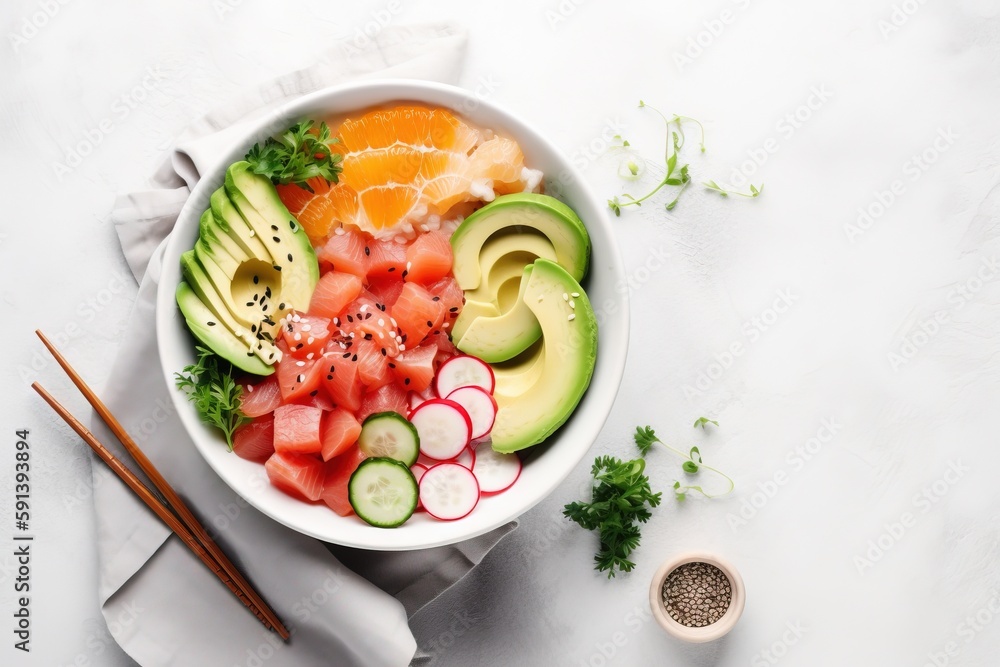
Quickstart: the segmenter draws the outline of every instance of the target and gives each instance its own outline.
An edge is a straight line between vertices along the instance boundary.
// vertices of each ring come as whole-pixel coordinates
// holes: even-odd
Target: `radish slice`
[[[418,483],[422,477],[425,472],[429,469],[429,466],[419,462],[418,462],[409,467]]]
[[[440,367],[436,380],[437,392],[439,396],[447,396],[457,388],[469,386],[477,386],[492,394],[495,387],[495,377],[491,367],[478,358],[466,355],[462,355],[451,358]]]
[[[472,423],[472,436],[474,440],[485,436],[490,433],[497,415],[497,403],[490,394],[482,388],[477,386],[469,386],[456,389],[447,396],[448,400],[454,401],[463,407],[469,415]]]
[[[505,454],[496,452],[492,447],[490,442],[484,442],[477,448],[473,471],[479,481],[482,493],[498,493],[511,487],[516,482],[521,472],[522,464],[517,454]]]
[[[434,399],[424,403],[411,414],[410,420],[418,432],[420,444],[420,452],[427,457],[440,461],[448,460],[456,457],[470,444],[472,425],[469,416],[463,407],[456,402],[445,399]]]
[[[471,470],[472,470],[475,464],[476,454],[472,446],[471,445],[462,450],[462,452],[453,461]]]
[[[477,506],[480,496],[479,485],[475,475],[468,469],[456,463],[441,463],[429,469],[423,476],[419,485],[419,498],[425,510],[432,516],[441,520],[457,520],[467,515]]]
[[[409,392],[408,400],[409,402],[409,409],[411,413],[413,411],[418,407],[425,402],[434,398],[435,398],[432,390],[429,388],[423,392]]]

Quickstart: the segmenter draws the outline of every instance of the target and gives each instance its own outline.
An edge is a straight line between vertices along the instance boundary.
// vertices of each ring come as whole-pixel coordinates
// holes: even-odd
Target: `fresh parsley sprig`
[[[673,487],[676,499],[683,502],[686,498],[688,492],[697,492],[707,498],[715,498],[727,495],[735,488],[734,480],[717,469],[704,463],[698,447],[692,447],[687,454],[661,441],[650,426],[645,427],[637,427],[634,439],[643,457],[647,455],[655,444],[659,444],[684,459],[682,466],[683,471],[689,475],[697,475],[703,467],[727,479],[728,487],[724,492],[711,494],[707,492],[699,485],[683,484],[679,481],[675,481]],[[696,420],[694,427],[703,426],[710,422],[718,426],[717,422],[703,417]]]
[[[650,509],[659,505],[661,500],[661,492],[653,493],[650,487],[648,478],[644,473],[645,462],[642,458],[626,461],[610,456],[602,456],[595,460],[591,472],[595,481],[591,502],[573,502],[565,506],[564,515],[586,529],[599,531],[600,548],[595,557],[595,568],[599,571],[608,573],[608,578],[613,578],[617,571],[630,572],[636,564],[628,558],[632,551],[639,545],[641,536],[639,524],[644,523],[652,516]]]
[[[177,388],[185,392],[194,405],[202,421],[219,429],[224,433],[230,451],[233,447],[233,434],[242,425],[252,420],[240,410],[242,387],[233,380],[231,365],[204,347],[196,346],[198,358],[197,363],[185,367],[182,372],[175,373],[175,383]]]
[[[341,169],[341,156],[330,149],[338,141],[331,134],[326,122],[321,122],[317,129],[313,130],[314,121],[308,120],[294,125],[278,137],[268,138],[263,145],[255,144],[245,156],[254,173],[266,176],[275,184],[286,184],[293,183],[311,192],[312,188],[306,181],[319,176],[332,183],[337,183]]]

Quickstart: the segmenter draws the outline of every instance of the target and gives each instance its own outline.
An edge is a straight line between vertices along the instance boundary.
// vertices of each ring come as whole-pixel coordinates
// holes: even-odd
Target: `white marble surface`
[[[709,3],[515,1],[490,11],[468,2],[304,2],[293,14],[259,0],[155,3],[15,0],[3,9],[0,182],[8,208],[0,225],[7,349],[0,362],[6,385],[0,481],[0,540],[10,540],[14,429],[30,428],[33,451],[33,650],[29,659],[12,649],[13,557],[0,549],[0,664],[131,665],[110,639],[97,605],[88,455],[27,387],[38,378],[80,412],[85,406],[33,339],[35,326],[57,337],[81,373],[100,385],[116,350],[135,290],[106,217],[115,192],[139,185],[171,138],[188,120],[262,77],[306,64],[326,44],[390,22],[452,19],[470,26],[471,42],[464,84],[523,115],[573,155],[601,196],[623,192],[606,139],[620,132],[654,162],[661,149],[661,127],[637,99],[705,121],[709,152],[689,155],[695,177],[731,181],[742,163],[766,189],[760,200],[725,199],[693,187],[670,215],[656,201],[615,221],[631,276],[633,333],[624,387],[594,453],[636,454],[629,435],[637,424],[651,424],[673,444],[700,446],[706,460],[736,477],[736,492],[729,498],[678,505],[668,497],[645,529],[634,573],[609,582],[590,569],[595,537],[561,520],[560,507],[584,493],[586,463],[472,574],[414,620],[414,632],[438,664],[943,665],[992,665],[1000,645],[1000,487],[996,484],[998,391],[1000,156],[1000,6],[993,0],[804,3],[787,0],[719,0]],[[647,581],[663,558],[691,547],[714,550],[737,563],[749,588],[745,616],[728,638],[710,646],[684,647],[662,633],[645,613]],[[648,465],[655,485],[667,491],[678,472],[677,461],[658,451]],[[55,167],[80,142],[97,145],[66,173]],[[721,428],[695,432],[689,424],[701,414],[720,420]]]

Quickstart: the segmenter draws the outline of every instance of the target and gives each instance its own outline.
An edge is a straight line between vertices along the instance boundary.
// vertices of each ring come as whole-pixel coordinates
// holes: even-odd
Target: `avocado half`
[[[523,301],[537,319],[542,333],[541,347],[525,361],[510,370],[498,368],[496,397],[498,413],[491,435],[493,448],[499,452],[510,453],[541,443],[559,428],[573,412],[589,386],[595,367],[598,339],[597,321],[590,301],[577,280],[560,265],[545,259],[535,260],[523,291]]]

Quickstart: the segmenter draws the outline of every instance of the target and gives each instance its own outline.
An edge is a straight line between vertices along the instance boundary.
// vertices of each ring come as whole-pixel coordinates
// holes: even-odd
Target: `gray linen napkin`
[[[125,256],[140,286],[134,310],[103,398],[158,468],[199,515],[203,523],[292,630],[293,640],[285,645],[265,629],[147,508],[102,465],[93,466],[102,611],[118,644],[145,667],[177,666],[406,665],[414,656],[417,646],[406,620],[474,567],[516,522],[462,544],[410,553],[354,552],[324,544],[290,530],[254,510],[217,477],[192,446],[173,410],[168,387],[160,373],[154,335],[154,304],[163,246],[191,187],[241,131],[239,124],[304,93],[352,79],[377,77],[422,78],[453,83],[458,77],[466,45],[466,32],[449,24],[387,28],[362,50],[331,49],[315,66],[277,78],[195,122],[179,139],[167,162],[151,180],[151,190],[120,197],[112,214]],[[95,416],[94,429],[105,442],[115,441]],[[334,552],[350,562],[351,569],[341,564]]]

